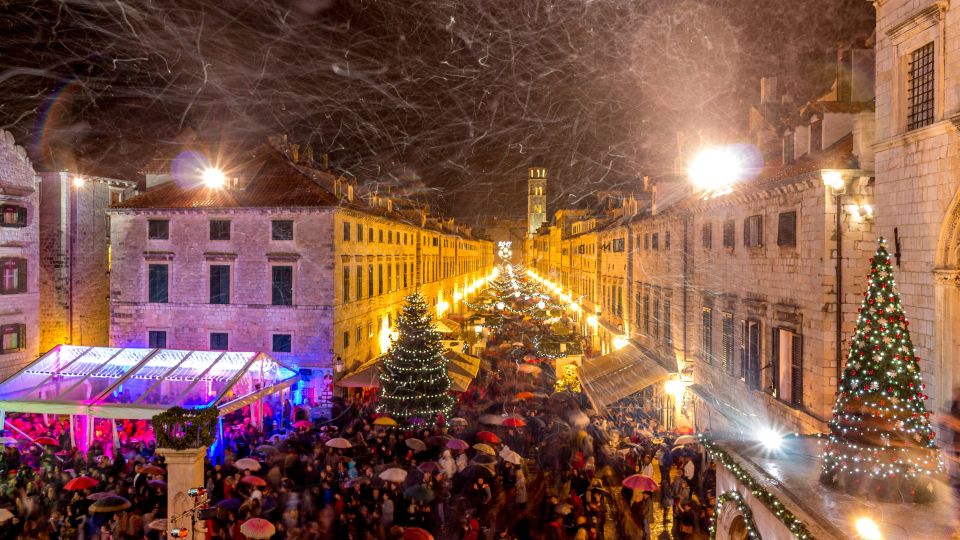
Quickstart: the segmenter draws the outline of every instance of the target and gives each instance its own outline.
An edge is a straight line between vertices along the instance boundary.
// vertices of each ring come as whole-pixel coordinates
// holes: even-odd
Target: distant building
[[[220,350],[264,350],[286,364],[310,370],[308,389],[318,394],[329,393],[329,387],[311,387],[318,380],[343,377],[386,352],[404,297],[419,288],[439,318],[461,310],[467,287],[486,276],[493,266],[493,245],[452,220],[432,217],[410,201],[387,197],[355,198],[352,183],[290,155],[288,146],[263,146],[228,175],[222,188],[168,181],[111,208],[111,345]]]
[[[528,206],[527,229],[528,235],[533,235],[547,219],[547,199],[546,195],[547,185],[547,168],[538,166],[528,168]]]
[[[502,242],[510,242],[510,248],[512,252],[512,257],[511,261],[515,264],[521,264],[524,260],[524,249],[525,241],[528,235],[527,226],[527,220],[523,218],[501,218],[492,216],[481,224],[485,236],[491,240],[494,245],[498,245]]]
[[[117,204],[136,193],[136,182],[64,172],[40,172],[40,233],[41,257],[40,294],[41,307],[40,352],[45,352],[60,344],[106,346],[109,342],[110,228],[107,211],[111,204]]]
[[[0,379],[5,378],[36,359],[39,353],[40,334],[39,327],[39,248],[38,179],[24,149],[16,145],[12,135],[0,130]]]

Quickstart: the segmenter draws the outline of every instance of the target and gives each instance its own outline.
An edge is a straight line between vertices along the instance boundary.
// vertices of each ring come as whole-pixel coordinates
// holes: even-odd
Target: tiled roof
[[[231,171],[231,175],[243,179],[241,188],[228,187],[219,189],[209,188],[197,182],[185,185],[175,180],[156,187],[142,194],[115,205],[114,208],[233,208],[256,207],[318,207],[338,205],[338,199],[312,177],[325,174],[315,170],[311,175],[298,167],[279,151],[268,147],[261,147],[251,160],[241,166],[235,171]]]

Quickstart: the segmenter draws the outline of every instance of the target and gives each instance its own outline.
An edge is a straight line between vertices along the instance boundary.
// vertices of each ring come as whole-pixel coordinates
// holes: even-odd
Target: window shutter
[[[794,335],[793,344],[791,370],[791,383],[792,387],[791,394],[791,401],[795,406],[803,406],[803,373],[802,336],[798,335]]]
[[[787,212],[779,214],[778,229],[778,246],[796,246],[796,212]]]
[[[17,207],[17,222],[21,227],[25,227],[27,224],[27,208],[23,207]]]
[[[27,291],[27,259],[16,259],[17,283],[17,292],[23,293]]]
[[[780,380],[780,328],[773,328],[772,331],[771,356],[772,370],[772,384],[775,396],[780,397],[781,395]]]

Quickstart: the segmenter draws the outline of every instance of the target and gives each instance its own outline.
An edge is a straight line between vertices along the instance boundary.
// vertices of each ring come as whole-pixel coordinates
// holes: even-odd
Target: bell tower
[[[547,219],[547,201],[546,196],[547,176],[547,172],[546,168],[539,166],[533,166],[528,169],[528,235],[532,236]]]

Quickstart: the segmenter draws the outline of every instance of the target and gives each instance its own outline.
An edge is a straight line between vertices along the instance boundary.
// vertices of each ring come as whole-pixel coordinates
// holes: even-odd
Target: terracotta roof
[[[338,198],[311,177],[325,174],[318,171],[310,174],[294,164],[282,153],[270,147],[261,147],[251,160],[241,166],[235,171],[231,171],[231,175],[243,179],[242,187],[214,189],[206,187],[199,183],[184,185],[177,181],[172,181],[156,187],[142,194],[115,205],[114,208],[232,208],[255,207],[318,207],[338,205]]]

